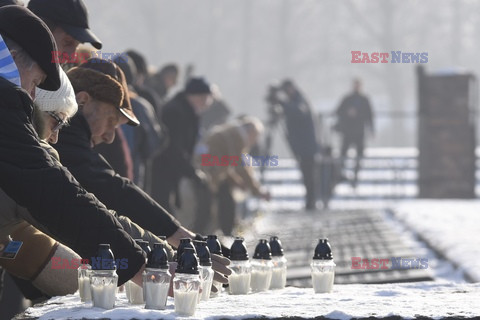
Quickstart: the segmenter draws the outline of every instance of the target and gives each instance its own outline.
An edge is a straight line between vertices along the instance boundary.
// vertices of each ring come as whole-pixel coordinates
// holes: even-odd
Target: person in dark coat
[[[179,182],[182,177],[190,178],[198,185],[205,185],[205,175],[200,171],[195,169],[192,162],[193,151],[198,139],[199,129],[199,117],[209,106],[211,102],[211,96],[210,85],[202,78],[191,78],[187,84],[185,90],[180,92],[162,108],[161,120],[167,128],[169,132],[170,141],[169,145],[159,157],[159,165],[155,167],[154,176],[154,185],[153,190],[157,191],[151,196],[170,212],[172,212],[171,197],[175,197],[175,203],[176,207],[181,207],[181,200],[178,191]]]
[[[367,132],[373,135],[374,131],[373,112],[369,100],[365,95],[361,93],[361,82],[358,78],[353,80],[353,92],[345,96],[336,110],[337,122],[334,129],[338,131],[342,137],[341,151],[342,169],[344,166],[344,162],[348,151],[352,146],[356,151],[356,158],[354,172],[354,178],[352,182],[353,186],[356,186],[360,164],[364,152],[365,140]]]
[[[199,238],[193,232],[181,226],[175,218],[130,180],[117,174],[105,159],[92,148],[96,145],[102,143],[111,143],[115,133],[115,127],[125,121],[120,121],[115,104],[102,102],[107,98],[102,96],[103,91],[97,89],[92,85],[93,75],[101,74],[108,79],[117,81],[115,64],[104,60],[100,63],[96,62],[87,62],[78,67],[69,70],[67,74],[75,90],[79,111],[71,120],[70,126],[64,128],[55,147],[59,154],[62,162],[85,188],[92,193],[110,209],[115,210],[119,215],[126,216],[141,227],[159,236],[166,236],[168,243],[177,248],[181,238]],[[226,283],[227,279],[220,274],[230,274],[229,270],[225,267],[230,261],[216,255],[212,255],[217,280]]]
[[[312,210],[316,208],[315,183],[315,156],[319,150],[314,122],[310,106],[307,101],[292,81],[287,79],[281,84],[281,90],[286,94],[286,99],[280,100],[280,104],[283,110],[286,127],[287,140],[292,151],[299,164],[301,170],[306,191],[305,206],[306,210]]]
[[[128,259],[128,268],[117,269],[120,285],[132,278],[137,284],[141,285],[141,278],[145,262],[145,256],[142,250],[123,229],[115,217],[92,195],[86,192],[66,168],[58,164],[40,144],[39,138],[32,124],[33,100],[36,86],[48,90],[57,90],[60,86],[58,64],[51,63],[51,52],[57,49],[52,35],[44,23],[27,9],[20,6],[7,6],[0,9],[0,34],[7,46],[0,48],[10,54],[18,69],[17,76],[8,71],[0,77],[0,188],[19,205],[25,207],[31,215],[36,225],[40,226],[59,241],[71,248],[84,258],[94,257],[100,243],[109,243],[115,256],[120,259],[124,258]]]
[[[67,167],[87,190],[93,193],[108,207],[130,218],[141,226],[157,234],[169,237],[175,233],[179,227],[179,223],[162,208],[158,206],[142,191],[128,179],[118,175],[106,160],[92,148],[101,143],[111,143],[115,135],[115,130],[120,120],[116,107],[106,108],[116,104],[112,96],[107,96],[100,81],[116,82],[121,88],[120,83],[116,78],[117,67],[112,63],[105,62],[97,63],[92,58],[91,63],[88,62],[70,70],[67,74],[75,91],[80,111],[72,118],[69,126],[64,128],[55,147],[59,154],[63,165]]]
[[[134,127],[122,124],[121,128],[125,135],[128,145],[130,149],[133,162],[133,172],[135,184],[151,195],[152,171],[152,163],[157,155],[166,147],[168,140],[168,135],[163,128],[158,119],[154,108],[149,101],[137,94],[133,86],[136,76],[136,68],[134,63],[131,58],[124,61],[122,56],[114,60],[124,73],[128,87],[128,92],[132,106],[133,111],[141,123],[139,127]]]
[[[216,125],[220,125],[225,123],[231,114],[231,109],[228,105],[223,98],[218,86],[214,84],[211,85],[212,95],[212,103],[209,109],[202,114],[200,120],[200,125],[202,133],[205,134]]]
[[[139,95],[147,100],[152,104],[156,111],[162,104],[162,99],[160,95],[151,87],[147,81],[149,79],[150,75],[148,71],[148,65],[146,60],[144,56],[139,52],[135,50],[127,50],[126,54],[130,60],[134,62],[136,70],[133,86],[138,94]]]
[[[161,114],[161,109],[166,102],[167,97],[170,89],[176,85],[178,81],[179,70],[178,65],[171,63],[165,65],[158,71],[148,77],[146,81],[150,88],[152,88],[157,94],[160,99],[159,104],[157,107],[157,114]]]

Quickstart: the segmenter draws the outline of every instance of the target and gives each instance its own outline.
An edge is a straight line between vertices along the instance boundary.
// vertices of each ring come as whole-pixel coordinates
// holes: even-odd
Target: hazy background
[[[121,52],[132,47],[144,53],[153,69],[169,62],[177,62],[184,72],[186,64],[195,64],[195,75],[202,75],[219,85],[224,97],[236,114],[247,113],[266,119],[264,98],[268,84],[286,77],[294,78],[317,112],[330,112],[337,106],[341,97],[350,90],[352,77],[361,77],[364,81],[364,90],[369,96],[377,113],[377,135],[372,144],[378,146],[416,146],[416,89],[415,64],[351,64],[351,51],[382,52],[399,51],[408,52],[428,52],[428,63],[424,64],[428,72],[448,69],[463,68],[468,72],[478,74],[480,66],[478,62],[480,23],[480,1],[464,0],[391,1],[387,0],[362,1],[312,0],[212,0],[194,1],[180,0],[170,1],[156,0],[85,0],[90,14],[90,27],[104,42],[103,52]],[[277,152],[284,154],[284,145],[277,142]]]

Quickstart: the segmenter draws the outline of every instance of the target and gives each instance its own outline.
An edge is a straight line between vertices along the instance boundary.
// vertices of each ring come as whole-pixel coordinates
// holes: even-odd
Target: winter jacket
[[[192,163],[193,150],[198,139],[199,127],[199,118],[188,101],[184,92],[180,92],[162,108],[161,120],[165,125],[169,134],[169,145],[159,156],[154,163],[154,179],[152,188],[154,195],[157,189],[156,184],[161,183],[167,183],[169,191],[177,191],[180,179],[183,177],[191,178],[195,178],[195,169]],[[177,193],[177,204],[179,203],[178,192]],[[156,198],[161,200],[161,196]]]
[[[91,132],[87,121],[81,113],[77,113],[71,120],[70,126],[63,128],[55,148],[59,153],[62,164],[68,168],[83,187],[94,194],[104,204],[110,209],[114,210],[119,214],[130,218],[133,222],[157,235],[169,237],[176,232],[180,224],[170,214],[130,180],[119,175],[115,172],[106,160],[90,146]]]
[[[373,112],[369,101],[367,97],[359,93],[354,93],[347,95],[342,101],[336,112],[338,118],[336,126],[337,131],[350,138],[354,141],[363,141],[365,132],[368,127],[372,132],[374,128],[373,123]]]
[[[148,193],[151,188],[151,162],[167,145],[168,136],[160,124],[156,116],[153,106],[145,99],[130,91],[130,98],[133,110],[142,125],[136,127],[125,125],[121,127],[124,133],[130,148],[134,167],[134,182],[145,191]]]
[[[287,133],[287,139],[294,155],[298,157],[312,156],[319,151],[319,145],[316,138],[316,134],[315,125],[309,104],[299,92],[286,101],[281,103],[285,118]]]
[[[211,184],[213,192],[218,192],[218,188],[224,181],[228,181],[231,185],[243,186],[247,187],[254,195],[258,196],[261,194],[260,185],[255,177],[252,166],[244,165],[242,158],[243,154],[249,152],[246,142],[241,133],[242,128],[238,125],[232,124],[226,124],[216,127],[206,139],[206,143],[208,147],[208,153],[211,157],[203,159],[202,155],[202,168],[211,176]],[[229,165],[222,165],[219,163],[215,163],[216,159],[221,162],[223,156],[237,157],[235,160],[229,159]]]
[[[0,77],[0,188],[19,205],[25,207],[40,226],[58,240],[74,250],[84,258],[89,259],[95,256],[100,243],[109,243],[116,258],[121,259],[128,259],[128,268],[118,269],[120,285],[134,276],[145,262],[145,256],[142,250],[124,230],[116,219],[93,195],[86,192],[67,169],[58,164],[39,144],[39,139],[32,125],[33,102],[29,96],[24,90]]]

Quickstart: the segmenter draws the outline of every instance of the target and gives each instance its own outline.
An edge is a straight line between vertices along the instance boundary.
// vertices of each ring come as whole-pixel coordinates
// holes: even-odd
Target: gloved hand
[[[232,274],[232,270],[227,266],[230,265],[230,260],[224,256],[215,254],[211,254],[212,266],[213,271],[214,269],[214,279],[212,280],[219,282],[223,284],[227,284],[229,279],[226,277]],[[222,253],[225,255],[230,255],[230,250],[223,245],[222,246]],[[200,234],[195,234],[195,240],[205,241],[205,238]],[[217,288],[212,285],[212,291],[217,293]]]
[[[211,254],[212,266],[213,271],[214,269],[214,281],[217,281],[223,284],[227,284],[228,282],[227,276],[231,275],[232,273],[231,269],[227,267],[230,263],[230,260],[222,256],[215,254]],[[212,290],[215,290],[214,287],[213,285]]]

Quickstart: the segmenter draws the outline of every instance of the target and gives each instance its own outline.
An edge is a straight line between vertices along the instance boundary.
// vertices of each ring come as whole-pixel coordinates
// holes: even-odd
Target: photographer
[[[270,113],[272,121],[277,122],[280,115],[278,108],[280,106],[286,126],[286,137],[291,149],[299,164],[301,170],[306,191],[305,206],[305,210],[312,210],[316,209],[315,189],[315,155],[319,150],[319,144],[317,140],[315,127],[310,105],[295,85],[292,80],[287,79],[282,82],[279,88],[274,87],[270,87],[267,99],[270,105]]]

